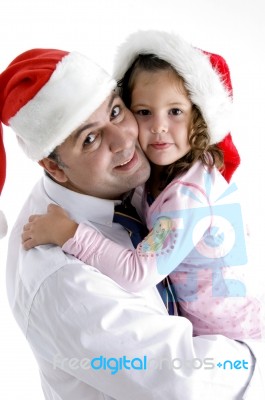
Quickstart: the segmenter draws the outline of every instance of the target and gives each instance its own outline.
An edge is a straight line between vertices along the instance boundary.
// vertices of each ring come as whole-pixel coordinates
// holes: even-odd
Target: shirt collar
[[[98,198],[91,196],[78,193],[68,189],[60,185],[45,175],[43,179],[44,188],[47,194],[51,199],[54,202],[64,208],[77,223],[88,221],[99,224],[108,226],[112,226],[114,211],[114,206],[121,203],[121,200],[110,200]]]

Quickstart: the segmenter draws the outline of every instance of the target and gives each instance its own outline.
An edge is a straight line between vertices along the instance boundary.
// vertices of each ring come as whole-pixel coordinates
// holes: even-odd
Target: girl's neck
[[[151,164],[151,174],[148,183],[148,190],[152,197],[155,198],[160,194],[162,190],[160,189],[161,185],[161,173],[165,167],[163,166],[155,165]]]

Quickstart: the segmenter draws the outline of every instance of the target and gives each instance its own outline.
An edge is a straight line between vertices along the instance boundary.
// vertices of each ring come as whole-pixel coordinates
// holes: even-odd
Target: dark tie
[[[115,206],[113,221],[118,223],[122,225],[128,232],[130,236],[132,242],[135,248],[141,242],[144,237],[148,235],[148,230],[141,220],[136,210],[132,205],[127,199],[120,204]]]
[[[122,225],[128,232],[130,236],[132,242],[135,248],[142,240],[148,234],[148,230],[141,220],[136,210],[132,205],[129,198],[128,198],[120,204],[115,206],[113,221],[118,223]],[[169,277],[167,277],[157,285],[157,288],[163,301],[165,304],[169,314],[174,316],[174,308],[173,304],[174,298],[171,290],[171,286]]]

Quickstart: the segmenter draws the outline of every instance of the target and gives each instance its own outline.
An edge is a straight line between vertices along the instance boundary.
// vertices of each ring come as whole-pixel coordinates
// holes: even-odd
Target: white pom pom
[[[6,218],[3,212],[0,209],[0,239],[2,239],[7,233],[8,227]]]

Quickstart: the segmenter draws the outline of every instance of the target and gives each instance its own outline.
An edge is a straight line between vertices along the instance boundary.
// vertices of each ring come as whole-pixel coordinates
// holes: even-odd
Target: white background
[[[264,0],[256,0],[93,0],[1,0],[0,49],[0,71],[4,70],[8,63],[21,52],[36,47],[46,47],[80,51],[91,56],[111,72],[113,58],[116,46],[122,42],[127,34],[138,29],[154,28],[178,33],[197,47],[223,55],[230,67],[234,89],[234,120],[233,137],[241,154],[242,164],[235,177],[243,196],[243,208],[247,216],[247,221],[250,228],[253,257],[252,284],[256,286],[256,279],[265,284],[263,254],[262,250],[265,245],[264,234],[264,175],[264,145],[265,127],[264,116],[265,102],[264,98],[265,88],[263,56],[265,45]],[[43,399],[39,381],[37,366],[26,341],[14,321],[7,304],[5,289],[5,264],[7,237],[0,242],[0,316],[1,320],[0,341],[0,360],[1,370],[0,399],[34,400]],[[18,147],[13,132],[5,128],[5,141],[8,163],[6,184],[2,193],[0,209],[4,209],[11,226],[29,191],[42,172],[40,167],[27,159]]]

